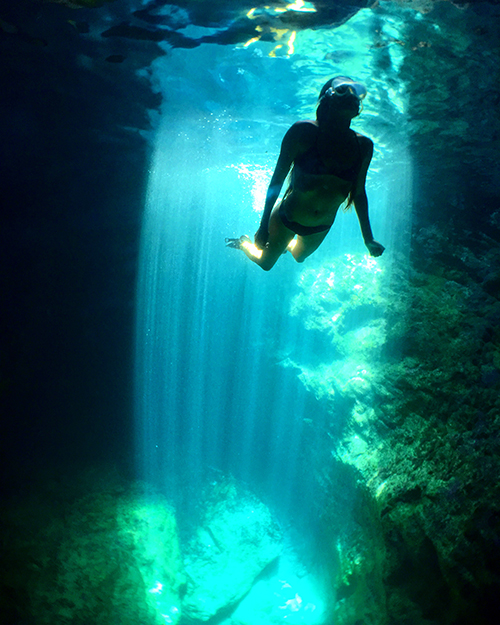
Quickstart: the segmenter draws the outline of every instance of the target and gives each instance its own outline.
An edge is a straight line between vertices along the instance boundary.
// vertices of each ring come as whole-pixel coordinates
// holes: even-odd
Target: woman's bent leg
[[[318,248],[328,234],[329,230],[325,230],[325,231],[313,234],[301,236],[297,236],[297,242],[291,251],[293,256],[297,262],[301,263]]]
[[[295,235],[293,231],[284,226],[279,216],[278,206],[273,209],[270,217],[269,226],[269,238],[266,246],[262,251],[250,242],[248,243],[243,242],[241,248],[247,256],[264,270],[267,271],[271,269],[280,257],[286,250],[288,245]]]

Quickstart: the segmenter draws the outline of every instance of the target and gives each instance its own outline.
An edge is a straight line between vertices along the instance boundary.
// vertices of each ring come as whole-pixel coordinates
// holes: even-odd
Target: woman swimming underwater
[[[368,214],[368,204],[365,187],[366,176],[373,152],[373,143],[370,139],[355,132],[350,128],[351,120],[359,114],[361,101],[366,96],[366,87],[348,77],[340,76],[329,80],[321,89],[315,120],[297,121],[284,136],[279,157],[268,190],[260,226],[255,235],[254,244],[246,234],[236,239],[226,239],[227,246],[243,250],[246,255],[264,270],[270,270],[285,251],[289,250],[297,262],[302,262],[319,247],[333,225],[339,206],[347,200],[347,207],[354,203],[365,244],[372,256],[381,256],[385,247],[374,240]],[[291,169],[290,184],[280,203],[276,203],[285,180]]]

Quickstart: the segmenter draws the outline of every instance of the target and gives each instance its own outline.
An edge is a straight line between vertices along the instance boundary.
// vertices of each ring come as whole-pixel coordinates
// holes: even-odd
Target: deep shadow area
[[[71,465],[108,458],[127,464],[131,453],[132,359],[134,302],[137,254],[149,148],[142,131],[150,127],[148,110],[160,104],[146,78],[138,78],[133,70],[151,61],[154,51],[137,50],[134,65],[120,65],[106,61],[110,51],[82,36],[68,20],[74,13],[63,7],[25,4],[8,17],[19,26],[0,32],[1,65],[0,70],[0,178],[2,182],[2,226],[0,231],[1,305],[0,399],[3,414],[0,447],[2,486],[12,492],[40,468],[62,464],[66,472]]]

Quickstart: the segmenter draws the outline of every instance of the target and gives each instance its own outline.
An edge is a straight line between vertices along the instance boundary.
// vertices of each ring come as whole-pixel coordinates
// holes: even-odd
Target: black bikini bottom
[[[299,223],[288,220],[285,213],[282,202],[282,204],[280,204],[278,213],[283,224],[288,228],[300,236],[305,236],[322,232],[328,231],[331,227],[331,225],[325,225],[309,226],[303,225]]]

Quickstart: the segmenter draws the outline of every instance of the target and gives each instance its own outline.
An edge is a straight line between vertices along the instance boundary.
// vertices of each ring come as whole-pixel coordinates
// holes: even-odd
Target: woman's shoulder
[[[313,121],[305,120],[296,122],[290,127],[285,136],[284,143],[296,154],[304,151],[315,143],[318,131],[318,125]]]
[[[318,132],[318,126],[316,122],[312,120],[302,120],[294,123],[289,129],[287,134],[302,142],[314,139]]]
[[[356,136],[363,155],[372,154],[374,145],[372,140],[368,137],[356,132]]]

